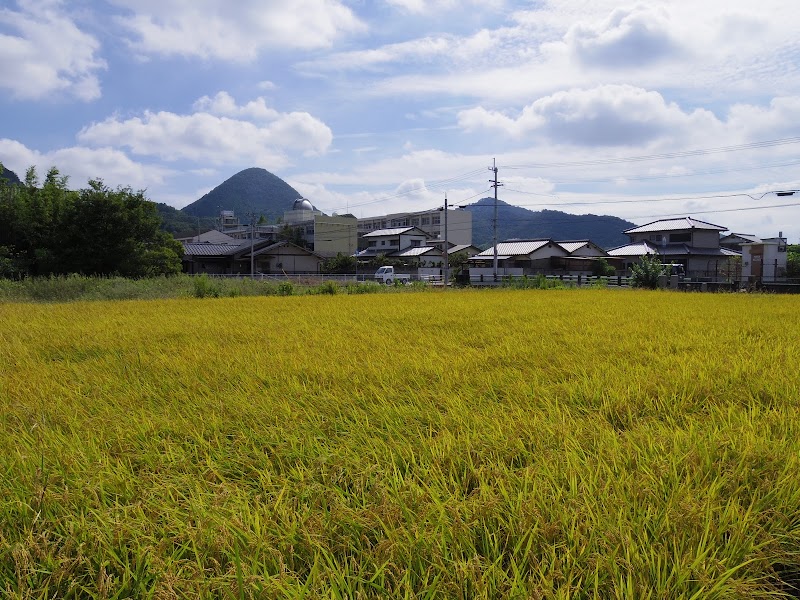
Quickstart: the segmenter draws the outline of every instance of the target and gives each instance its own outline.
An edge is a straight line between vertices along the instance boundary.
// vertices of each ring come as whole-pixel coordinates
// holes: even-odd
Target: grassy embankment
[[[94,597],[272,597],[765,598],[800,577],[800,311],[796,297],[566,290],[545,292],[497,291],[415,294],[54,304],[0,304],[0,593],[9,598]]]
[[[317,278],[292,277],[268,279],[241,277],[210,277],[205,275],[193,276],[183,274],[169,277],[138,279],[76,275],[45,277],[33,277],[20,280],[0,279],[0,302],[68,302],[88,300],[153,300],[157,299],[265,296],[278,296],[332,294],[338,293],[355,294],[400,291],[402,287],[387,287],[371,281],[340,283],[329,280],[320,284]],[[425,286],[417,282],[412,288],[418,289]]]

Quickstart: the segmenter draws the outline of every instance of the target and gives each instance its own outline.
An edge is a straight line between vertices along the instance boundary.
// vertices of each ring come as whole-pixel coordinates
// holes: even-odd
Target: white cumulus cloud
[[[599,65],[609,68],[637,66],[647,65],[680,55],[682,51],[679,43],[673,36],[671,30],[676,26],[670,22],[669,15],[665,10],[638,6],[632,9],[615,9],[604,21],[592,23],[579,23],[572,27],[565,36],[565,41],[581,62],[590,65]]]
[[[316,49],[329,47],[334,41],[345,35],[364,30],[365,26],[343,2],[335,0],[240,0],[233,2],[223,0],[111,0],[114,4],[131,12],[118,17],[118,21],[135,36],[134,47],[149,54],[194,56],[241,61],[254,59],[266,48]]]
[[[171,161],[183,159],[214,164],[238,163],[265,164],[274,169],[288,164],[287,153],[295,152],[311,155],[325,153],[332,141],[332,132],[323,122],[304,112],[281,113],[268,108],[261,98],[240,107],[227,93],[222,92],[214,97],[203,97],[195,103],[196,112],[184,115],[165,111],[157,112],[147,111],[141,116],[124,119],[115,116],[84,128],[78,135],[79,141],[91,145],[106,145],[130,148],[135,154],[156,157]]]
[[[74,147],[63,148],[52,151],[42,152],[29,148],[18,141],[9,139],[0,139],[0,156],[9,157],[3,164],[23,179],[26,171],[31,166],[36,168],[41,179],[52,166],[58,168],[61,174],[69,176],[69,184],[71,188],[83,187],[89,179],[99,178],[111,186],[129,186],[135,189],[143,189],[163,184],[165,180],[173,172],[163,167],[143,164],[132,160],[122,152],[116,149],[105,147],[98,148]]]
[[[0,8],[0,26],[13,33],[0,33],[0,54],[4,64],[0,72],[0,88],[9,90],[15,98],[29,100],[39,100],[55,94],[60,94],[86,101],[98,98],[101,93],[97,72],[107,66],[97,55],[101,47],[97,39],[81,30],[63,10],[62,2],[55,0],[17,0],[18,11],[7,8]]]
[[[489,129],[498,130],[512,137],[524,137],[534,133],[541,133],[554,142],[578,145],[601,146],[636,145],[645,144],[666,135],[684,137],[697,127],[711,132],[720,124],[711,112],[700,110],[685,112],[676,103],[667,103],[660,93],[626,85],[605,85],[586,90],[578,89],[563,91],[541,98],[523,108],[519,115],[512,116],[478,107],[459,113],[459,124],[467,130]]]

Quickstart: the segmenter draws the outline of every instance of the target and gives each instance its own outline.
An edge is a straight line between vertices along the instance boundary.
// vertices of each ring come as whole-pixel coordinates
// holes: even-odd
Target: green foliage
[[[592,271],[593,275],[598,276],[613,276],[616,272],[614,267],[608,263],[607,259],[601,257],[592,262]]]
[[[98,180],[90,181],[88,187],[77,192],[67,189],[68,178],[61,176],[56,168],[50,169],[40,186],[35,168],[29,168],[23,185],[9,186],[0,178],[0,246],[6,247],[3,257],[12,264],[3,271],[22,276],[43,276],[79,273],[90,275],[106,275],[117,274],[130,277],[147,277],[180,273],[183,247],[168,234],[160,230],[160,219],[156,207],[139,192],[123,187],[112,190]]]
[[[173,207],[163,203],[154,203],[161,219],[161,229],[177,237],[192,237],[198,235],[198,232],[205,232],[215,227],[215,219],[212,217],[198,217],[183,212]]]
[[[290,281],[285,281],[278,284],[277,289],[277,295],[284,296],[292,296],[295,292],[295,285]]]
[[[346,256],[341,253],[337,253],[335,257],[326,258],[323,262],[321,269],[323,273],[332,274],[350,274],[355,272],[357,263],[356,258],[352,256]]]
[[[794,278],[800,278],[800,245],[789,245],[787,248],[787,277]]]
[[[4,246],[0,246],[0,278],[14,277],[17,273],[17,263],[14,259],[11,248]]]
[[[348,283],[345,287],[345,293],[356,295],[364,294],[381,293],[385,291],[385,287],[374,281],[365,281],[358,283]]]
[[[539,274],[532,277],[525,275],[521,277],[510,277],[502,282],[502,287],[513,289],[563,289],[565,286],[561,280],[553,278],[548,279],[544,274]]]
[[[22,184],[19,178],[15,172],[5,168],[0,161],[0,179],[4,180],[10,184]]]
[[[630,283],[633,287],[651,289],[657,289],[659,282],[659,277],[666,274],[666,268],[661,264],[659,255],[644,255],[637,264],[632,265],[631,270]]]
[[[320,285],[313,289],[311,293],[321,295],[336,295],[340,290],[340,286],[336,282],[332,281],[325,281]]]
[[[302,227],[298,226],[283,225],[277,234],[277,240],[286,241],[304,249],[307,245],[304,239]]]
[[[193,278],[193,294],[195,298],[205,298],[212,297],[217,298],[222,295],[222,288],[218,281],[214,280],[206,274],[201,274]]]
[[[449,255],[448,260],[450,272],[450,277],[451,281],[457,279],[460,274],[467,268],[468,262],[468,255],[464,250],[456,253]]]

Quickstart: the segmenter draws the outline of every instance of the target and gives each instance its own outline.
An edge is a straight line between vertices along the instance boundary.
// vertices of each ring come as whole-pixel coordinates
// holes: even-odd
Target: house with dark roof
[[[409,226],[376,230],[365,234],[359,238],[359,250],[356,256],[359,260],[369,260],[380,255],[389,256],[395,253],[412,248],[428,245],[430,237],[427,233],[418,227]]]
[[[738,278],[741,259],[741,252],[720,246],[720,234],[727,229],[721,226],[687,217],[672,219],[663,219],[623,231],[630,237],[630,243],[607,251],[610,256],[622,260],[623,267],[627,270],[644,256],[659,256],[661,262],[682,266],[686,276],[692,279],[716,280]]]
[[[498,276],[544,275],[588,275],[593,273],[600,257],[612,265],[615,261],[604,249],[589,240],[556,241],[549,239],[538,239],[534,240],[508,240],[497,244]],[[494,246],[469,258],[471,277],[494,274]]]
[[[512,276],[516,277],[541,273],[549,273],[556,268],[557,260],[568,256],[569,252],[557,243],[550,239],[522,240],[508,240],[497,244],[496,251],[498,267],[497,272],[498,276]],[[493,276],[494,270],[495,247],[491,247],[468,259],[471,278]]]
[[[302,274],[319,273],[324,257],[310,250],[301,247],[287,241],[255,240],[235,240],[235,243],[183,242],[184,252],[182,263],[184,272],[191,274],[248,275],[251,273],[251,263],[256,274]]]

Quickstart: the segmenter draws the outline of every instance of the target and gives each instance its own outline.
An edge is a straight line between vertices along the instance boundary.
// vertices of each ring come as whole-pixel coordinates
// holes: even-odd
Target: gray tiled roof
[[[361,237],[381,237],[386,236],[399,235],[407,232],[411,230],[416,229],[415,227],[402,227],[398,228],[383,229],[377,230],[365,234]]]
[[[739,238],[747,242],[756,243],[760,243],[761,239],[755,235],[747,234],[735,233],[731,233],[731,234],[724,236],[723,240],[727,240],[731,238]]]
[[[618,256],[633,256],[654,255],[658,252],[655,246],[646,241],[624,245],[610,250],[607,252],[611,257]]]
[[[542,240],[516,240],[498,243],[497,248],[497,254],[506,257],[528,255],[553,242],[546,238]],[[489,248],[476,255],[476,257],[486,258],[494,256],[494,248]]]
[[[657,254],[665,257],[686,256],[739,256],[742,254],[734,250],[730,250],[726,248],[710,248],[694,247],[683,243],[677,244],[670,244],[659,246],[646,241],[630,244],[613,249],[608,251],[609,255],[617,257],[634,256],[653,255]]]
[[[448,253],[449,254],[453,254],[464,250],[474,246],[471,244],[462,244],[460,245],[455,245],[449,248]]]
[[[726,231],[727,228],[688,217],[674,219],[665,219],[649,223],[645,225],[629,229],[623,232],[624,234],[653,232],[674,231],[692,229],[699,229],[721,231]]]
[[[228,256],[242,249],[240,244],[226,244],[204,243],[197,243],[183,242],[184,254],[191,256]],[[249,240],[247,243],[249,249]]]
[[[395,252],[390,255],[392,257],[405,257],[420,256],[432,251],[437,251],[438,249],[434,247],[430,246],[419,246],[415,247],[407,248],[403,250]]]

